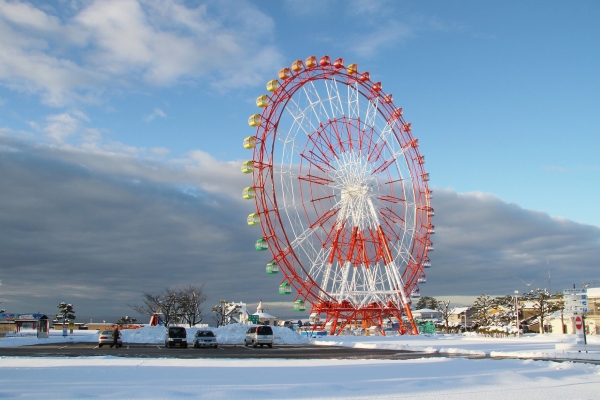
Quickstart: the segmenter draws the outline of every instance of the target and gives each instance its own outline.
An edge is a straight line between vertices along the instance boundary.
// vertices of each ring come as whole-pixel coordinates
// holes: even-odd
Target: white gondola
[[[413,291],[411,293],[410,297],[413,298],[419,298],[421,297],[419,289],[413,289]]]

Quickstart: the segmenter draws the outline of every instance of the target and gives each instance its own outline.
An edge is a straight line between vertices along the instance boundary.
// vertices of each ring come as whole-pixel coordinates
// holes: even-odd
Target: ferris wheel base
[[[325,318],[316,322],[313,326],[317,329],[327,331],[331,335],[339,335],[346,329],[358,328],[367,329],[371,327],[379,327],[381,335],[386,335],[382,327],[384,323],[388,321],[392,322],[391,318],[395,318],[398,323],[398,333],[403,334],[414,335],[418,335],[418,330],[411,315],[407,316],[399,307],[383,307],[376,305],[369,307],[354,308],[350,306],[348,307],[338,304],[314,304],[311,310],[311,315],[321,315],[325,314]]]

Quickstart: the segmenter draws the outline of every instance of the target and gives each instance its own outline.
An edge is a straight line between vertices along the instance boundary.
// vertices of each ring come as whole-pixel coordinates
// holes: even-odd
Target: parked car
[[[194,348],[205,347],[211,347],[218,348],[218,343],[217,339],[215,335],[212,331],[208,330],[199,330],[194,334],[193,345]]]
[[[166,333],[165,343],[165,347],[169,348],[174,347],[178,347],[187,348],[188,343],[187,342],[187,338],[186,329],[182,327],[168,327]]]
[[[270,348],[272,348],[274,337],[272,328],[269,326],[255,326],[248,329],[246,333],[244,341],[246,346],[252,345],[255,349],[259,344],[262,348],[265,343]]]
[[[98,342],[98,347],[101,347],[106,344],[107,345],[111,345],[115,342],[114,341],[112,337],[113,330],[104,330],[106,331],[102,331],[99,337]],[[122,347],[122,340],[120,336],[117,340],[117,347]]]

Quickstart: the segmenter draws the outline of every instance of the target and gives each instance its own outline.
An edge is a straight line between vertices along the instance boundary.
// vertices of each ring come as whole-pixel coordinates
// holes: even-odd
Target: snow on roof
[[[455,307],[451,312],[450,314],[461,314],[471,309],[469,308],[471,307]]]
[[[431,313],[433,312],[438,313],[439,311],[431,309],[426,308],[422,308],[424,309],[421,309],[413,311],[415,313],[419,312],[420,313]]]
[[[527,309],[531,309],[536,308],[537,303],[529,301],[528,301],[521,303],[522,307],[522,308]]]
[[[264,312],[259,312],[252,314],[258,316],[259,318],[266,319],[277,319],[277,317],[276,317]]]

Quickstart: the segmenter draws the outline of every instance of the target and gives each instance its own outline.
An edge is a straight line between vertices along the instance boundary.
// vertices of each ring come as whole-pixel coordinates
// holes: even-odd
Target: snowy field
[[[121,358],[108,355],[104,357],[48,358],[0,357],[0,398],[141,398],[173,399],[177,398],[236,399],[400,399],[505,399],[509,397],[536,399],[597,399],[600,392],[600,366],[588,363],[541,361],[522,359],[493,359],[471,360],[459,358],[425,358],[409,360],[304,360],[269,359],[143,359]],[[556,343],[574,342],[574,337],[566,335],[533,335],[520,338],[496,339],[457,335],[432,335],[413,337],[327,337],[312,341],[316,344],[415,350],[440,353],[501,354],[564,354],[553,349]],[[64,338],[59,334],[43,340],[30,337],[1,338],[0,347],[17,346],[43,342],[62,344],[72,341],[97,342],[97,335],[92,332],[75,331],[78,335]],[[148,328],[123,332],[124,343],[159,343],[163,342],[164,328]],[[245,326],[229,326],[215,331],[220,343],[242,343]],[[276,329],[276,343],[304,343],[308,340],[285,328]],[[600,359],[600,353],[587,353],[591,358]],[[588,342],[598,342],[595,337],[589,337]]]

